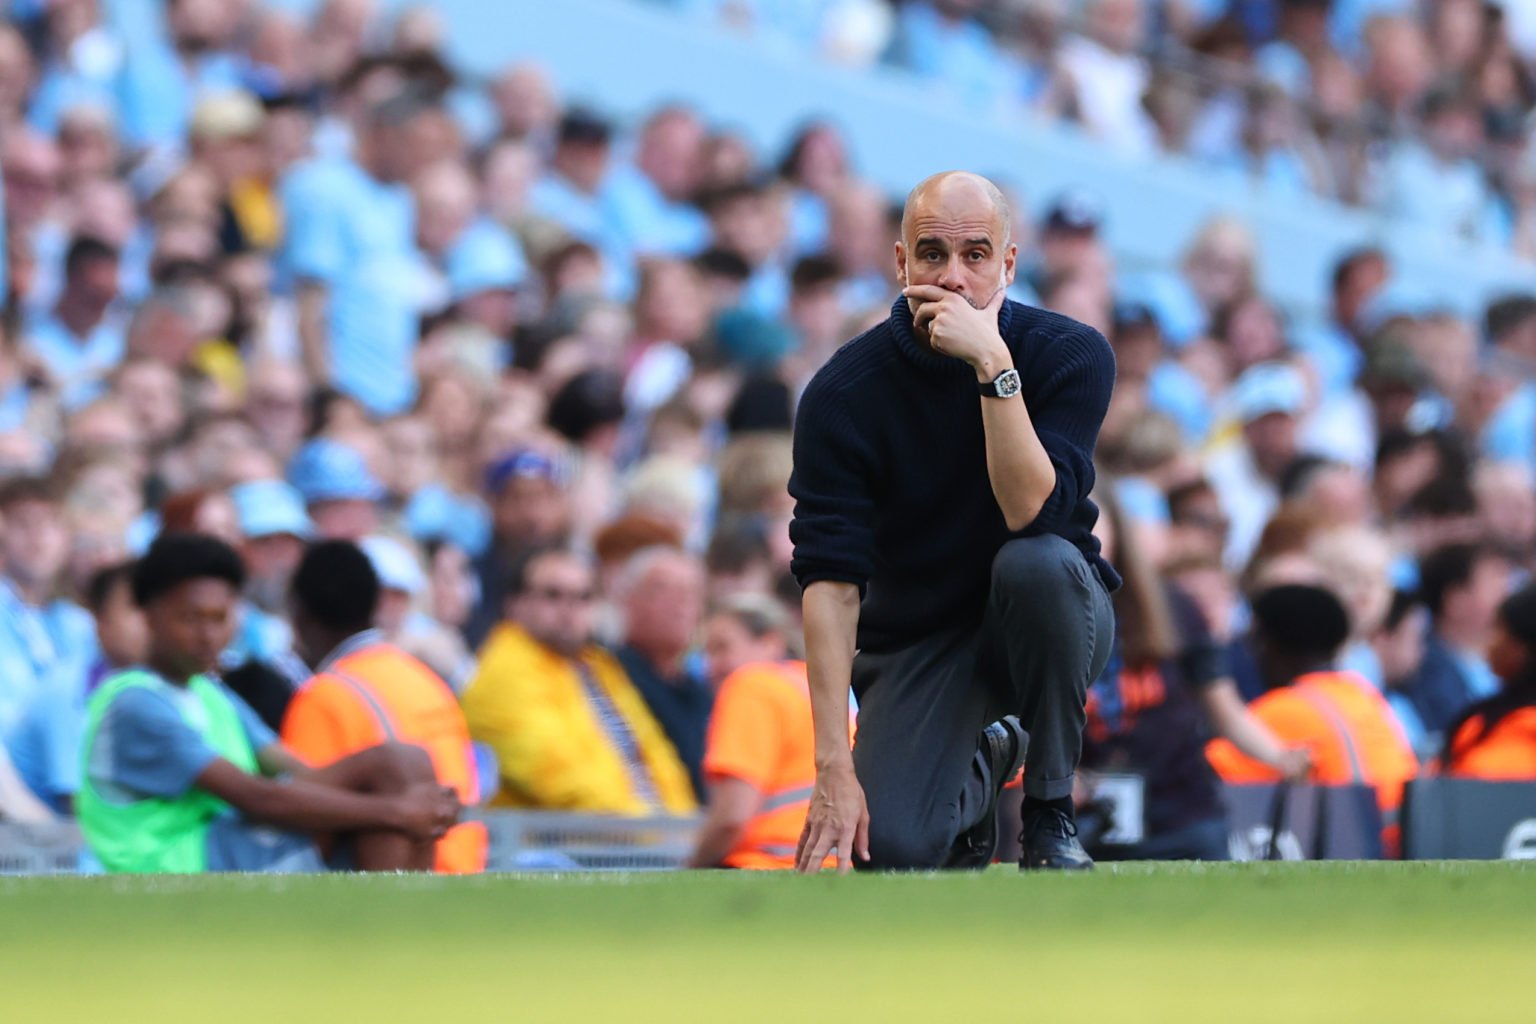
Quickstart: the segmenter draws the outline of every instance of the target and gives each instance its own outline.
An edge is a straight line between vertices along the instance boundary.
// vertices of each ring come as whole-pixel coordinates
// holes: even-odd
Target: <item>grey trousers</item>
[[[982,623],[920,637],[899,650],[860,654],[854,659],[853,686],[860,705],[853,762],[869,808],[871,869],[920,869],[941,866],[958,836],[978,822],[992,784],[977,753],[980,730],[1003,715],[1016,714],[1030,735],[1024,785],[1026,795],[1046,800],[1070,796],[1081,751],[1087,688],[1105,667],[1113,640],[1114,620],[1109,595],[1094,569],[1074,545],[1052,534],[1008,541],[994,558],[987,610]]]

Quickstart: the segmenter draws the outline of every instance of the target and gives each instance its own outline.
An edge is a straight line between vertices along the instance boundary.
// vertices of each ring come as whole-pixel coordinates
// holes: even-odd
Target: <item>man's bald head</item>
[[[1018,249],[1011,241],[1011,210],[1006,198],[993,182],[976,174],[954,171],[928,177],[911,190],[903,210],[901,238],[895,245],[897,277],[905,290],[914,286],[937,287],[960,295],[975,308],[982,308],[1013,283]],[[907,303],[916,315],[919,300],[908,294]]]
[[[902,230],[903,240],[911,243],[915,223],[920,215],[926,213],[944,213],[969,219],[982,209],[990,210],[996,219],[1000,247],[1007,247],[1011,241],[1012,211],[1006,196],[991,180],[975,173],[963,171],[947,171],[932,175],[919,183],[909,192],[903,209]]]

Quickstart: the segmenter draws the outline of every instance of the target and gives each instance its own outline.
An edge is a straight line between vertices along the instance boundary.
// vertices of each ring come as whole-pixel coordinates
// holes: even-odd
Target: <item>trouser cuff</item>
[[[1025,796],[1039,800],[1053,800],[1072,797],[1075,775],[1070,774],[1064,777],[1053,779],[1032,778],[1026,775],[1023,786]]]

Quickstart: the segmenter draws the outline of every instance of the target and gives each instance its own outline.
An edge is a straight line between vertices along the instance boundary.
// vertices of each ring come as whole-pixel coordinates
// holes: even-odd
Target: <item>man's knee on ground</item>
[[[999,549],[992,566],[993,587],[1004,587],[1014,594],[1048,595],[1061,593],[1060,588],[1076,578],[1073,562],[1083,557],[1073,544],[1053,534],[1010,540]]]
[[[934,830],[926,834],[894,822],[891,827],[883,828],[872,817],[869,838],[870,862],[859,866],[875,870],[932,870],[942,866],[953,844],[953,837]]]

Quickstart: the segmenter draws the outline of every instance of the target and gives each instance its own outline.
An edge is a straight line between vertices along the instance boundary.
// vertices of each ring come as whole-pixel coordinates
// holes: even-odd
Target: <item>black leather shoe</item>
[[[1019,866],[1023,870],[1091,870],[1095,864],[1077,839],[1078,830],[1073,814],[1048,805],[1026,806],[1021,835],[1022,852]]]
[[[956,839],[944,867],[952,869],[985,869],[993,862],[998,844],[997,804],[1000,793],[1024,763],[1029,740],[1017,717],[1009,715],[987,726],[982,732],[976,758],[984,760],[986,772],[991,781],[987,802],[978,822]]]

